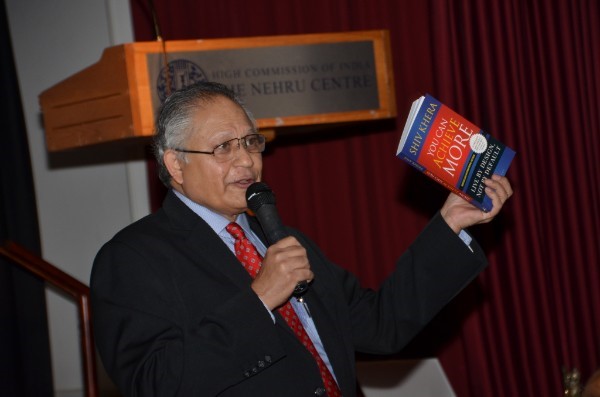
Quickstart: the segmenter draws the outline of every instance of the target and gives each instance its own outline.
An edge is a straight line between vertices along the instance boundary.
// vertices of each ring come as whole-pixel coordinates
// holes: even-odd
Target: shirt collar
[[[188,207],[199,216],[214,230],[216,234],[221,235],[226,226],[231,222],[228,219],[204,206],[201,205],[195,202],[177,190],[173,189],[174,194]],[[251,229],[245,213],[237,215],[236,222],[243,229],[246,234],[253,233]]]

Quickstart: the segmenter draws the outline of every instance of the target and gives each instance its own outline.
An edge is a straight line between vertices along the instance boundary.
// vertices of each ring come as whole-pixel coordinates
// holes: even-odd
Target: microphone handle
[[[298,296],[303,294],[308,288],[308,283],[306,280],[298,283],[294,289],[293,294],[294,295]]]
[[[261,225],[266,226],[263,230],[265,233],[268,241],[270,245],[274,244],[285,237],[289,236],[279,217],[274,205],[264,204],[257,212]],[[302,295],[308,288],[308,281],[301,281],[295,286],[293,293],[296,297]]]
[[[267,239],[271,245],[273,244],[289,235],[283,228],[277,229],[272,230],[267,233]],[[308,288],[308,281],[300,281],[295,287],[293,291],[293,295],[298,296],[304,294]]]

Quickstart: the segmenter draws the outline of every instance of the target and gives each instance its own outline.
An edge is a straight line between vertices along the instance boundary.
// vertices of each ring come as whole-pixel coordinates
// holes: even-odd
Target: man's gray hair
[[[153,146],[156,159],[158,163],[158,175],[163,184],[170,188],[171,177],[165,165],[163,155],[167,149],[185,148],[185,144],[190,134],[193,130],[192,120],[194,111],[201,105],[212,101],[218,97],[228,98],[242,108],[252,126],[256,129],[256,123],[252,115],[237,95],[225,85],[214,82],[202,81],[173,92],[165,101],[160,108],[156,122]],[[181,160],[185,161],[185,153],[179,153]]]

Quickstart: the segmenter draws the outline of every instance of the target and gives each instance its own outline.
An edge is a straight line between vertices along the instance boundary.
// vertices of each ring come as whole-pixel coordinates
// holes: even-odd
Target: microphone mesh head
[[[246,197],[248,208],[254,212],[255,212],[261,207],[266,204],[275,205],[276,202],[275,197],[272,191],[268,185],[262,182],[256,182],[249,186],[246,192]]]

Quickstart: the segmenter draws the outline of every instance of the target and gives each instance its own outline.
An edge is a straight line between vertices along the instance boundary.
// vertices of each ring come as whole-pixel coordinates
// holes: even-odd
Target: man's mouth
[[[245,188],[249,187],[251,184],[255,182],[255,179],[253,178],[242,178],[244,179],[239,179],[234,182],[235,185]]]

